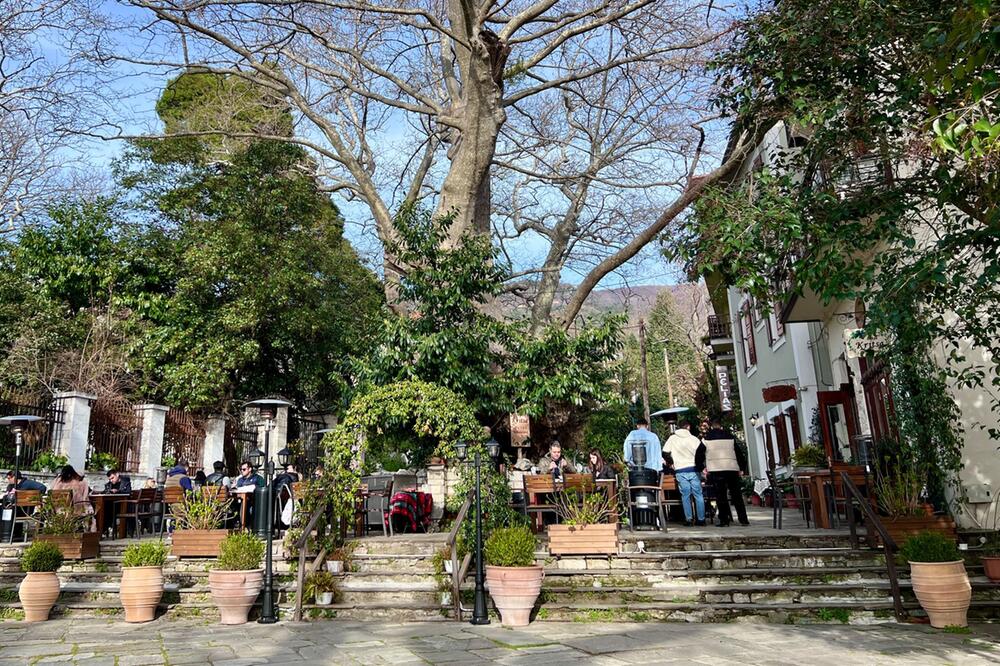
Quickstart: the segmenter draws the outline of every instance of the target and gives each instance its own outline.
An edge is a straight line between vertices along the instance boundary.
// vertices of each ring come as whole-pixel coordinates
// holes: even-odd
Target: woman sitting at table
[[[94,509],[90,501],[90,488],[85,478],[78,474],[73,466],[67,465],[62,468],[60,473],[54,481],[52,485],[52,490],[71,490],[73,499],[73,508],[76,513],[85,514],[90,514],[94,513]]]
[[[589,455],[590,467],[591,472],[595,481],[604,480],[615,480],[617,477],[615,470],[610,465],[606,463],[599,451],[595,449],[591,451]]]

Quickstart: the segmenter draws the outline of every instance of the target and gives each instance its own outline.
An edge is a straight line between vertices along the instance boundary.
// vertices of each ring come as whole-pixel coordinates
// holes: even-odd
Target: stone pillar
[[[270,458],[277,464],[277,460],[276,453],[287,444],[288,434],[288,429],[289,411],[287,407],[280,407],[276,410],[275,427],[270,433],[269,448],[270,446]],[[266,429],[264,426],[263,421],[259,421],[258,432],[258,446],[261,451],[265,451],[265,435]]]
[[[63,392],[54,394],[54,399],[64,413],[62,426],[59,430],[56,445],[56,453],[67,457],[69,464],[81,472],[85,469],[89,438],[89,431],[91,408],[91,404],[97,396],[76,392]]]
[[[156,468],[161,466],[163,454],[164,434],[166,418],[169,408],[165,406],[152,404],[136,405],[136,412],[141,420],[142,429],[141,433],[139,463],[139,473],[148,475],[155,478]]]
[[[226,422],[223,416],[216,415],[208,418],[205,423],[205,428],[206,434],[203,452],[202,468],[208,473],[212,473],[214,461],[225,461],[224,452],[225,434]]]
[[[447,469],[444,463],[432,463],[427,465],[425,484],[418,490],[431,494],[433,498],[432,520],[439,521],[443,515],[444,508],[447,497]]]

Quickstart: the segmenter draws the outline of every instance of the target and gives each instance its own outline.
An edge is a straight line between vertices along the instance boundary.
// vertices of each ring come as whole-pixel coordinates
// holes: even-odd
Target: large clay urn
[[[912,587],[917,599],[927,614],[933,627],[942,628],[949,626],[967,626],[967,614],[971,599],[971,586],[962,560],[951,562],[910,562]]]
[[[214,602],[220,610],[222,624],[230,625],[246,623],[249,611],[254,604],[262,587],[263,569],[240,571],[227,571],[211,569],[209,573],[209,585],[212,597]]]
[[[139,623],[153,620],[159,603],[162,597],[164,585],[162,566],[140,566],[138,567],[123,567],[120,591],[120,596],[125,612],[125,621]]]
[[[25,621],[30,622],[46,621],[52,608],[60,594],[60,582],[56,572],[27,572],[20,585],[18,593],[25,616]]]
[[[499,613],[500,612],[502,625],[514,627],[527,626],[536,600],[540,592],[543,576],[543,568],[540,564],[526,567],[508,567],[486,566],[486,576],[490,594]]]

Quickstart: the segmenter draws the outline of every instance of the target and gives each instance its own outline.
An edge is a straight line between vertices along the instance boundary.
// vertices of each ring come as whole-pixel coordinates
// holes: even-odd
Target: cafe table
[[[130,493],[91,493],[90,499],[95,511],[95,518],[98,534],[103,538],[105,531],[108,527],[107,522],[111,513],[108,509],[117,502],[129,499]],[[116,528],[116,538],[124,538],[125,534],[125,523],[120,523]]]

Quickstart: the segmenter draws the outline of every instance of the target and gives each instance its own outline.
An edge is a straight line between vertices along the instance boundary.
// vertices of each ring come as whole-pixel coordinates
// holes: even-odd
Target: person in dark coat
[[[18,490],[37,490],[43,494],[47,491],[46,486],[38,481],[26,478],[18,471],[16,475],[17,481],[15,485],[15,472],[12,470],[7,472],[7,493],[11,493],[15,488]]]
[[[718,510],[719,524],[722,528],[732,523],[732,515],[730,507],[730,499],[735,508],[740,524],[745,526],[749,524],[742,491],[741,477],[748,473],[748,466],[746,456],[742,448],[736,445],[736,438],[731,432],[723,428],[719,419],[713,419],[708,430],[703,439],[705,450],[705,463],[708,473],[708,479],[714,488]]]
[[[130,493],[132,489],[130,476],[122,475],[119,470],[112,469],[107,472],[108,480],[105,485],[103,491],[105,493],[119,494]]]

